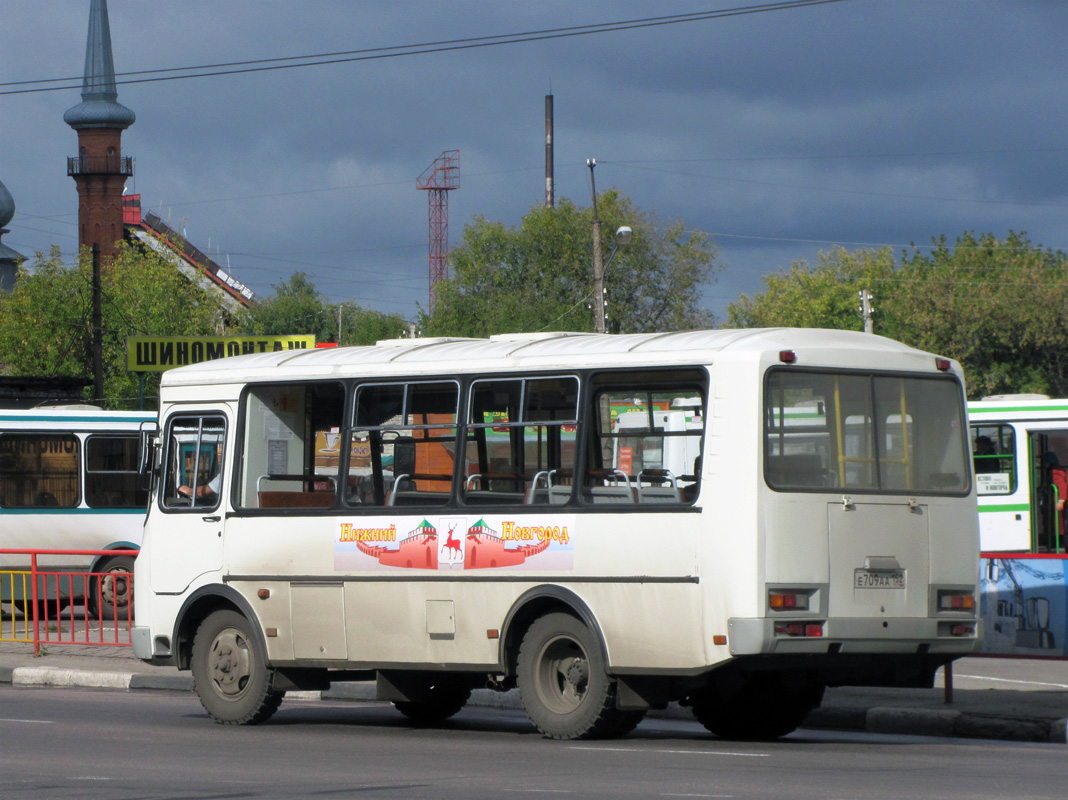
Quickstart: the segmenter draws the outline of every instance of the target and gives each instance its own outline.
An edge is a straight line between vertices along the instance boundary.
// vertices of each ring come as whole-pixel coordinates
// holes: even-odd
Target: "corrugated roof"
[[[266,381],[359,374],[361,367],[376,374],[461,372],[476,369],[504,371],[529,368],[548,369],[560,364],[571,370],[585,365],[694,363],[711,363],[718,352],[731,351],[777,352],[784,349],[812,348],[855,354],[851,360],[862,360],[874,352],[924,356],[930,355],[883,337],[851,331],[786,328],[765,329],[734,329],[617,335],[582,333],[526,334],[495,336],[488,339],[405,339],[385,341],[373,346],[345,347],[252,354],[196,364],[168,371],[163,375],[163,386],[234,382],[237,375]]]

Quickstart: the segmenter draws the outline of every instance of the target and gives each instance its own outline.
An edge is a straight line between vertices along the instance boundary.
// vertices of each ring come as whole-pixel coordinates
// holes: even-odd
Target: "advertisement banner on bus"
[[[545,516],[526,514],[512,515],[393,517],[365,517],[338,520],[335,543],[335,569],[345,571],[389,568],[447,570],[473,570],[502,568],[552,570],[570,570],[574,568],[572,536],[576,516],[570,514]]]
[[[984,654],[1024,656],[1068,657],[1068,578],[1066,572],[1067,556],[1014,554],[1003,557],[985,556],[981,559],[980,612],[984,621],[985,637],[982,650]]]

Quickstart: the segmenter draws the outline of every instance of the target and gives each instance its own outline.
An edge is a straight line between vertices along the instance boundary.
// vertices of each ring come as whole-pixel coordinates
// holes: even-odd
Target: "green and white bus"
[[[999,395],[968,403],[978,496],[982,560],[981,583],[981,610],[986,632],[982,653],[1033,658],[1068,658],[1068,536],[1065,529],[1068,483],[1068,399],[1052,399],[1043,395]]]
[[[797,727],[831,684],[931,686],[937,668],[976,649],[981,633],[976,614],[978,532],[961,371],[956,363],[877,336],[841,331],[770,329],[615,335],[540,333],[473,339],[405,339],[364,347],[250,355],[176,369],[163,375],[155,486],[137,568],[134,652],[145,661],[191,669],[202,704],[219,723],[255,723],[269,718],[289,689],[323,689],[335,681],[375,680],[378,695],[421,724],[459,712],[475,687],[516,688],[532,723],[547,736],[564,739],[623,735],[650,709],[681,701],[714,734],[747,738],[780,737]]]

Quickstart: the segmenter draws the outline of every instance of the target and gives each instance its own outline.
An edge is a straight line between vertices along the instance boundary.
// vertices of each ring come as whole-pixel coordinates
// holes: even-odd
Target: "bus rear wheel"
[[[691,696],[690,701],[695,718],[710,732],[722,738],[748,741],[776,739],[789,734],[802,724],[809,712],[818,707],[822,699],[824,688],[822,684],[812,683],[787,684],[777,674],[755,676],[728,693],[722,693],[713,688],[705,689]]]
[[[134,559],[127,556],[120,556],[104,562],[98,569],[99,577],[94,579],[88,600],[89,610],[100,620],[124,621],[133,619],[132,600],[132,580],[134,569]]]
[[[429,685],[424,696],[418,701],[394,701],[394,706],[411,721],[418,725],[433,725],[451,717],[460,711],[467,703],[471,694],[471,688],[464,684],[445,680]]]
[[[196,691],[206,711],[220,724],[257,724],[266,720],[278,709],[286,692],[273,690],[273,672],[267,669],[265,651],[248,620],[235,610],[214,611],[201,623],[194,638],[191,664]]]
[[[552,613],[537,619],[526,633],[520,646],[517,669],[521,701],[530,719],[537,729],[551,739],[568,739],[610,738],[628,733],[641,719],[642,713],[616,709],[616,682],[609,678],[599,644],[589,629],[574,616],[564,613]]]

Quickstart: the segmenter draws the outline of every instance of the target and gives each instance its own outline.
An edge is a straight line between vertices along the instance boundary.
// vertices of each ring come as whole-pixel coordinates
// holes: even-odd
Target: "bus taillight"
[[[776,611],[784,611],[807,610],[809,607],[809,596],[807,592],[794,590],[771,590],[769,593],[769,607]]]
[[[794,637],[823,637],[823,623],[819,622],[795,622],[785,623],[775,623],[774,631],[776,635],[782,635]]]
[[[970,592],[948,590],[950,591],[938,591],[938,609],[941,611],[958,611],[973,612],[975,609],[975,596]]]

